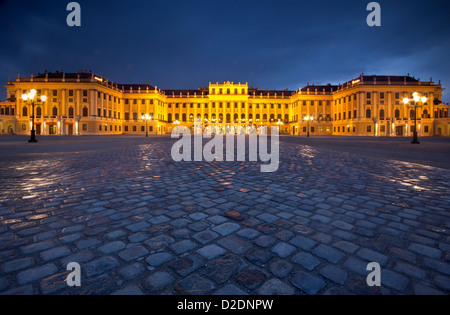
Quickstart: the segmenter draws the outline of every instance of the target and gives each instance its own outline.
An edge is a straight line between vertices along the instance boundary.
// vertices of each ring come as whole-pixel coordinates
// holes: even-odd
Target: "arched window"
[[[219,114],[219,123],[222,123],[223,121],[223,114]]]
[[[260,119],[260,114],[256,114],[256,120],[259,121]]]
[[[366,118],[371,118],[371,111],[372,110],[368,109],[366,111]]]
[[[204,115],[204,119],[207,120],[208,120],[208,116],[209,117],[207,113],[205,114]]]
[[[280,121],[282,120],[282,116],[283,115],[279,114],[278,113],[277,120],[281,120]]]
[[[74,116],[74,108],[73,107],[69,107],[68,114],[69,118],[73,118]]]
[[[235,113],[234,116],[234,123],[237,123],[239,119],[239,117],[237,113]]]
[[[226,123],[231,123],[231,116],[232,115],[228,114],[226,116]]]
[[[58,111],[57,107],[53,107],[52,112],[52,116],[57,116],[58,115]]]
[[[41,118],[42,114],[42,109],[41,107],[37,107],[36,110],[36,116],[37,118]]]
[[[289,114],[285,114],[285,122],[289,122]]]
[[[266,122],[267,120],[267,114],[263,114],[263,121]]]
[[[246,117],[246,115],[245,114],[241,114],[241,120],[245,121]]]
[[[177,112],[175,115],[175,120],[178,120],[179,122],[179,115]]]
[[[395,118],[398,119],[400,118],[400,112],[397,108],[395,111]]]
[[[428,110],[425,109],[423,112],[422,117],[425,118],[429,118]]]
[[[22,116],[26,117],[27,115],[28,117],[28,108],[27,107],[23,107]]]
[[[249,114],[248,118],[250,122],[251,121],[253,120],[253,114]]]
[[[272,115],[271,113],[270,117],[270,121],[273,122],[275,118],[273,113]]]
[[[385,118],[385,113],[384,109],[381,109],[380,112],[380,117],[379,115],[380,120],[384,120]]]
[[[187,121],[187,115],[186,114],[182,114],[182,121],[185,122]]]
[[[201,114],[197,114],[197,119],[201,119]]]
[[[172,121],[172,115],[170,112],[168,115],[168,122],[171,123],[172,123],[173,119]]]
[[[83,117],[88,117],[89,116],[88,109],[87,107],[84,107],[82,113]]]
[[[410,111],[410,118],[413,119],[415,118],[415,111],[416,110],[412,109]]]

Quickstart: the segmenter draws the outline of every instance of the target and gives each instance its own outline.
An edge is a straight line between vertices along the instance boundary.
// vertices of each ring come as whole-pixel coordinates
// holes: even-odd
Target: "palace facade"
[[[414,129],[414,119],[417,113],[417,125],[419,136],[450,136],[449,104],[442,104],[442,86],[431,81],[422,81],[409,76],[394,76],[362,75],[341,85],[309,85],[295,91],[283,90],[263,90],[249,87],[248,83],[210,83],[208,87],[194,90],[162,90],[147,84],[118,84],[89,72],[69,73],[57,72],[40,74],[36,77],[22,78],[18,76],[15,81],[9,81],[7,85],[7,100],[0,103],[0,133],[26,135],[30,134],[31,127],[32,106],[21,98],[32,89],[47,97],[45,102],[35,103],[35,127],[37,135],[97,135],[120,134],[168,134],[178,125],[184,125],[192,128],[196,118],[202,119],[204,129],[210,128],[216,133],[223,133],[227,130],[242,131],[251,126],[279,126],[281,134],[304,135],[309,131],[311,135],[367,136],[411,136]],[[419,104],[416,114],[413,104],[404,105],[403,98],[411,99],[414,91],[429,98],[425,104]],[[141,118],[146,115],[152,118],[146,121]]]

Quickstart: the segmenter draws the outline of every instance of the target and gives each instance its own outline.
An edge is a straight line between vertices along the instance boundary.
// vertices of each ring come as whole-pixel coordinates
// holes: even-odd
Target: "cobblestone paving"
[[[281,164],[277,173],[260,173],[260,164],[246,162],[174,163],[169,155],[173,140],[161,138],[142,145],[124,146],[75,154],[63,153],[37,154],[15,161],[3,162],[0,183],[0,294],[331,294],[450,294],[450,170],[335,151],[281,141]],[[79,262],[82,270],[82,287],[70,289],[65,282],[68,262]],[[381,287],[367,287],[368,262],[378,262],[382,268]]]

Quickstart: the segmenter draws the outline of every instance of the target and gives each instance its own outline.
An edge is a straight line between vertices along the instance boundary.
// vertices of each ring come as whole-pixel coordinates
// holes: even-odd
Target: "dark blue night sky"
[[[82,26],[70,28],[66,23],[68,0],[48,1],[0,0],[0,78],[2,85],[7,83],[8,77],[16,78],[18,73],[25,77],[39,72],[61,70],[68,72],[89,70],[110,80],[122,83],[149,83],[163,89],[176,89],[205,87],[210,82],[222,81],[248,82],[250,86],[265,89],[296,89],[307,84],[343,83],[362,74],[410,75],[426,80],[442,81],[443,88],[450,88],[450,1],[421,0],[417,1],[378,1],[382,9],[382,26],[370,28],[366,23],[368,0],[311,1],[291,0],[255,1],[251,0],[167,1],[131,0],[127,1],[109,0],[79,0],[82,11]],[[444,91],[443,102],[450,102],[450,91]],[[0,99],[6,98],[3,88]]]

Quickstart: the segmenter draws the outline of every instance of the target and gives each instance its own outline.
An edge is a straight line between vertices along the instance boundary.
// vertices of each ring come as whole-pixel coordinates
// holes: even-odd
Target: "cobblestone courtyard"
[[[395,160],[377,152],[376,148],[362,149],[359,142],[339,138],[334,146],[326,144],[329,139],[280,138],[280,167],[276,173],[260,173],[260,163],[240,162],[173,162],[169,153],[174,141],[167,137],[41,138],[39,144],[30,147],[24,138],[0,138],[0,294],[333,294],[450,294],[450,169],[448,162],[450,143],[448,139],[423,140],[421,156],[435,153],[435,161],[421,163],[428,158],[416,158],[406,150],[396,156],[394,151],[405,143],[410,148],[409,139],[386,139],[385,153],[391,151]],[[82,272],[82,287],[69,288],[65,282],[68,262],[79,262]],[[368,287],[366,282],[368,262],[378,262],[381,266],[381,287]]]

